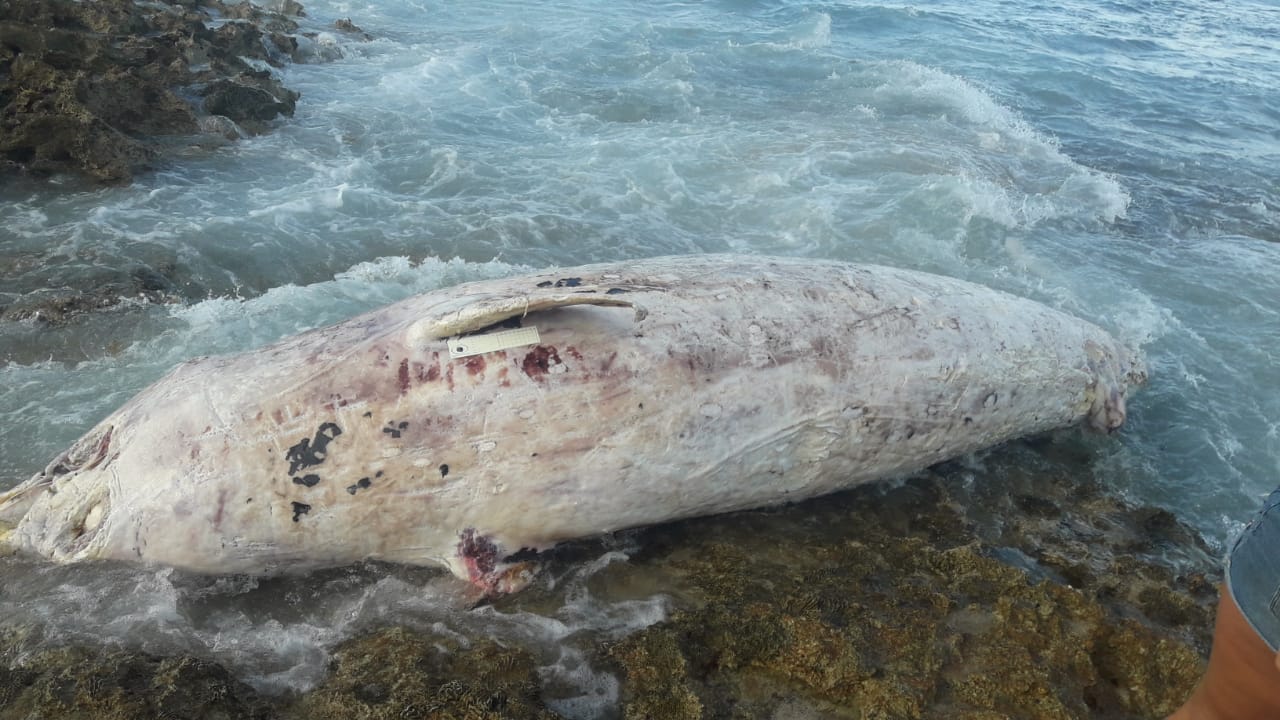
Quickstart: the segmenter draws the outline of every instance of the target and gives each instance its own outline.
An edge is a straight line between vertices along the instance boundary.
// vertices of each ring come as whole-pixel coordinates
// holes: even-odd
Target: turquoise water
[[[1119,437],[1091,445],[1091,465],[1069,468],[1133,498],[1171,508],[1217,543],[1225,542],[1280,479],[1280,50],[1280,7],[1263,2],[944,2],[931,4],[776,2],[416,2],[372,0],[307,4],[315,62],[286,68],[282,79],[303,95],[296,114],[271,133],[173,163],[124,187],[88,190],[65,178],[52,186],[17,180],[0,189],[0,302],[22,301],[57,288],[94,288],[129,273],[163,277],[171,305],[128,299],[53,330],[27,318],[0,324],[0,488],[27,478],[91,425],[174,364],[193,355],[242,350],[424,290],[531,268],[675,253],[736,251],[873,262],[963,277],[1042,301],[1103,325],[1146,353],[1152,383],[1133,402],[1130,422]],[[308,635],[297,628],[342,624],[323,614],[282,626],[298,650],[273,654],[270,685],[304,686],[341,629]],[[208,646],[236,641],[269,656],[282,642],[253,639],[266,620],[197,621],[178,613],[172,636]],[[155,608],[182,594],[164,576],[127,574],[58,582],[102,589],[130,583],[159,587]],[[347,16],[375,38],[368,42],[324,28]],[[70,604],[99,619],[122,610]],[[11,600],[5,612],[22,613],[35,594]]]

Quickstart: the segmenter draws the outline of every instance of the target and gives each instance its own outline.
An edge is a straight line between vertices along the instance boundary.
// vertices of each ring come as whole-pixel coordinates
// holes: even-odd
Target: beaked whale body
[[[681,518],[799,500],[909,472],[1014,438],[1083,422],[1109,432],[1124,422],[1126,388],[1145,379],[1143,368],[1117,341],[1098,327],[1029,300],[959,280],[884,267],[744,256],[689,256],[596,265],[472,283],[428,293],[243,354],[188,361],[126,403],[30,480],[0,497],[0,533],[11,548],[63,562],[114,559],[180,567],[198,572],[267,574],[347,564],[365,559],[443,566],[489,593],[517,589],[529,580],[529,555],[564,540]],[[513,346],[492,333],[502,324],[537,330],[537,343]],[[451,358],[449,340],[482,349],[465,357]]]

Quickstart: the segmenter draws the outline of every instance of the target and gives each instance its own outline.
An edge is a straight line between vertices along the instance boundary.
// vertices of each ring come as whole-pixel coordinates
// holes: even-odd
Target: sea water
[[[960,277],[1034,299],[1102,325],[1146,355],[1152,382],[1133,397],[1124,432],[1090,448],[1088,465],[1069,468],[1133,500],[1169,508],[1221,548],[1280,479],[1280,10],[1263,0],[959,1],[923,3],[718,0],[703,2],[311,0],[302,21],[312,62],[281,69],[284,84],[303,93],[296,115],[266,134],[170,162],[122,187],[92,188],[67,178],[0,185],[0,303],[13,305],[135,278],[160,277],[166,304],[126,295],[57,327],[17,314],[0,323],[0,489],[21,482],[127,398],[187,357],[247,349],[423,291],[532,269],[675,253],[740,252],[872,262]],[[542,646],[544,672],[566,688],[556,708],[586,718],[617,693],[611,678],[590,668],[570,636],[610,637],[664,617],[663,595],[617,602],[574,590],[560,607],[542,613],[457,610],[450,578],[434,573],[370,566],[296,579],[198,581],[151,569],[61,569],[5,560],[0,614],[42,642],[85,640],[211,654],[264,690],[300,689],[318,680],[333,644],[379,622],[441,623]],[[332,29],[340,17],[354,20],[372,39]],[[626,547],[609,550],[598,562],[626,561]],[[586,586],[590,566],[561,580]]]

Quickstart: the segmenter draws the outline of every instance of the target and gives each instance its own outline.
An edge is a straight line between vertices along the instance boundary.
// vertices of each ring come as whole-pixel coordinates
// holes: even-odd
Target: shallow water
[[[1104,442],[1081,439],[1088,461],[1070,467],[1139,502],[1169,507],[1219,544],[1233,534],[1280,477],[1280,118],[1280,9],[1263,2],[1070,2],[1054,6],[1007,2],[896,4],[789,2],[634,3],[376,2],[308,2],[318,62],[286,68],[283,81],[303,94],[297,114],[272,132],[208,154],[194,153],[126,186],[91,190],[70,179],[0,185],[0,305],[30,302],[42,294],[120,283],[161,287],[170,305],[128,299],[53,329],[32,318],[0,321],[0,488],[24,480],[98,420],[185,357],[251,348],[424,290],[541,267],[676,253],[734,251],[876,262],[961,277],[1029,296],[1103,325],[1145,352],[1153,379],[1134,400],[1125,432]],[[160,649],[207,649],[265,689],[298,688],[313,683],[334,643],[372,622],[452,622],[538,638],[552,668],[567,636],[584,627],[608,633],[659,619],[666,605],[657,591],[628,605],[586,597],[516,621],[462,608],[449,578],[430,572],[373,567],[250,585],[123,568],[59,569],[6,561],[0,607],[8,621],[50,641],[88,637]],[[590,699],[611,681],[586,669],[564,681]],[[369,43],[325,28],[347,16],[375,37]],[[984,468],[998,483],[1000,464]]]

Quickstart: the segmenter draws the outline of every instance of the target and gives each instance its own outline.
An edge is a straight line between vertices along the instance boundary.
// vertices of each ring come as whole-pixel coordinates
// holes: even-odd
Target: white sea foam
[[[564,571],[557,601],[545,610],[500,610],[491,605],[469,610],[455,580],[437,571],[371,566],[315,573],[307,577],[266,580],[188,577],[167,569],[153,570],[113,566],[43,567],[1,558],[4,572],[31,575],[33,582],[0,595],[0,628],[21,629],[27,639],[17,647],[22,656],[69,642],[114,646],[157,654],[184,653],[214,659],[261,691],[273,694],[307,691],[324,678],[335,646],[371,628],[401,625],[454,638],[465,644],[465,638],[488,637],[529,650],[548,689],[545,702],[567,717],[586,720],[607,714],[618,702],[618,680],[591,663],[596,646],[666,619],[669,602],[661,595],[620,601],[595,595],[587,586],[593,574],[611,563],[627,562],[627,555],[608,550],[595,561]]]

